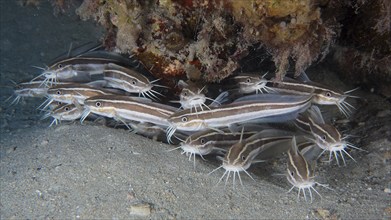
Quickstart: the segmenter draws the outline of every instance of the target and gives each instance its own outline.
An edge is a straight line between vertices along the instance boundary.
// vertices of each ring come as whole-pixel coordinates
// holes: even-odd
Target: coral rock
[[[78,14],[84,19],[89,18],[95,19],[109,30],[113,25],[116,29],[115,41],[117,50],[124,53],[135,53],[137,57],[155,77],[192,75],[186,71],[196,68],[201,75],[200,79],[209,82],[218,81],[232,74],[239,66],[239,61],[248,54],[249,47],[261,42],[272,55],[277,68],[277,78],[281,78],[287,70],[290,58],[294,58],[296,72],[300,73],[322,54],[327,52],[337,33],[331,24],[327,24],[322,21],[320,8],[314,5],[311,0],[281,1],[264,0],[235,1],[211,0],[213,1],[194,0],[178,1],[174,0],[156,1],[152,0],[146,1],[127,0],[111,1],[98,1],[85,0],[78,10]],[[114,38],[112,30],[110,37]]]

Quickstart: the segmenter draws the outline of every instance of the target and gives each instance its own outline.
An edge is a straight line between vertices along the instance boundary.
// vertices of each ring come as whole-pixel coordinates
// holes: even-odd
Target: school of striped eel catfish
[[[104,118],[108,126],[121,127],[154,140],[178,146],[172,149],[180,149],[195,165],[197,156],[203,159],[207,155],[215,155],[221,165],[208,174],[221,169],[225,170],[218,182],[225,181],[225,185],[232,178],[234,188],[236,177],[243,186],[240,173],[243,172],[253,179],[247,170],[251,165],[279,156],[286,156],[287,166],[285,175],[291,186],[290,190],[298,189],[297,197],[299,201],[301,192],[306,202],[308,194],[312,203],[314,192],[321,197],[315,186],[329,187],[316,181],[315,166],[322,156],[326,155],[322,162],[333,162],[346,164],[347,157],[354,160],[350,153],[351,149],[362,150],[348,142],[349,135],[343,135],[329,122],[324,119],[320,110],[323,105],[335,105],[346,118],[356,109],[345,99],[358,97],[348,94],[353,91],[341,92],[309,80],[305,73],[296,79],[286,77],[281,81],[276,81],[260,73],[240,73],[229,78],[217,86],[215,98],[210,97],[207,86],[188,81],[178,81],[178,87],[182,89],[177,100],[162,101],[168,88],[158,84],[159,79],[152,80],[142,73],[142,67],[135,61],[117,54],[97,49],[91,49],[77,55],[69,54],[62,56],[45,68],[41,74],[30,81],[16,84],[12,104],[17,103],[22,97],[44,97],[48,98],[38,108],[45,112],[43,118],[53,118],[50,126],[61,122],[78,120],[82,123],[87,120],[93,122],[97,119]]]

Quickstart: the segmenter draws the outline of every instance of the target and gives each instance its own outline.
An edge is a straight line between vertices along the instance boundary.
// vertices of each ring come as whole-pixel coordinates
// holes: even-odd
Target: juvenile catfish
[[[298,193],[297,197],[299,198],[302,190],[304,195],[305,201],[307,201],[306,190],[308,190],[310,197],[312,203],[313,198],[312,195],[312,190],[318,194],[321,198],[321,196],[318,192],[313,186],[318,185],[328,188],[327,186],[316,182],[315,181],[314,169],[307,160],[302,154],[299,150],[296,141],[296,137],[293,137],[291,141],[291,146],[288,152],[288,159],[289,157],[287,168],[287,180],[292,184],[292,188],[288,192],[292,191],[294,188],[298,188]]]
[[[332,160],[332,156],[334,156],[338,165],[339,165],[339,155],[342,159],[344,164],[347,165],[343,154],[345,154],[353,160],[354,160],[352,156],[345,149],[352,148],[362,150],[345,140],[349,136],[343,137],[336,127],[331,124],[325,123],[325,122],[319,108],[316,106],[312,106],[306,113],[300,114],[296,121],[296,125],[302,130],[306,132],[312,136],[312,140],[319,148],[323,150],[319,156],[326,152],[329,152],[329,162],[333,161]]]
[[[221,128],[228,127],[233,124],[249,122],[253,120],[264,119],[273,116],[279,116],[301,112],[305,110],[310,106],[311,96],[303,96],[287,95],[283,96],[271,94],[268,94],[263,97],[256,100],[249,100],[237,101],[233,103],[211,108],[200,112],[192,112],[189,110],[185,110],[177,112],[170,116],[168,120],[170,125],[166,134],[169,140],[176,130],[185,131],[197,131],[204,130],[208,128]]]
[[[103,79],[108,82],[107,86],[110,87],[120,89],[130,93],[136,93],[143,97],[147,97],[153,99],[158,99],[157,95],[162,95],[153,89],[153,87],[165,87],[160,85],[154,84],[157,80],[151,81],[145,76],[139,72],[134,68],[128,68],[112,63],[108,63],[105,67],[103,71]]]
[[[250,174],[246,170],[253,164],[258,162],[262,162],[262,160],[256,160],[256,156],[257,157],[262,155],[262,158],[270,158],[279,154],[286,151],[288,145],[293,135],[289,132],[273,129],[267,129],[253,135],[246,139],[240,139],[240,141],[230,147],[224,158],[220,158],[223,162],[221,166],[209,173],[210,174],[221,168],[225,168],[225,172],[219,180],[219,182],[226,176],[225,184],[226,184],[232,171],[233,175],[233,186],[235,186],[235,180],[237,175],[242,186],[243,185],[240,174],[242,171],[252,178]]]
[[[343,92],[309,80],[305,73],[302,74],[303,81],[296,80],[286,77],[281,81],[277,81],[273,82],[272,89],[277,92],[287,94],[307,95],[312,94],[312,103],[319,105],[336,105],[342,114],[343,113],[348,118],[352,112],[356,108],[349,103],[345,100],[349,97],[354,98],[359,98],[356,96],[349,95],[349,93],[357,89],[354,89],[349,91]]]
[[[241,134],[238,132],[232,132],[227,129],[222,131],[218,131],[210,129],[206,130],[200,131],[193,134],[189,136],[181,143],[179,147],[183,150],[183,154],[189,155],[189,161],[193,156],[194,167],[195,165],[195,156],[198,155],[203,158],[203,156],[214,153],[222,153],[226,152],[228,146],[230,146],[238,142],[240,138],[247,138],[256,133],[256,131],[245,131]]]
[[[102,79],[102,73],[109,63],[125,66],[131,66],[131,62],[123,57],[121,55],[105,51],[92,51],[94,52],[89,52],[79,55],[71,57],[66,57],[58,60],[54,62],[46,68],[43,68],[43,73],[35,78],[34,79],[42,77],[46,78],[45,79],[45,83],[64,82],[72,82],[83,83],[90,82],[95,80]]]
[[[82,121],[91,113],[115,119],[127,124],[126,121],[132,121],[144,123],[150,123],[166,128],[168,124],[167,118],[175,112],[176,108],[170,106],[157,103],[145,98],[134,97],[115,95],[105,95],[103,96],[97,96],[86,99],[84,103],[86,110],[83,115],[81,119]]]

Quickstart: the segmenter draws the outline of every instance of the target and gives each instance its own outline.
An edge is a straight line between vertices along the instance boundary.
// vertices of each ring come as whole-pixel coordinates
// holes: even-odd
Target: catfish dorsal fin
[[[178,84],[178,87],[182,89],[189,86],[185,81],[181,80],[179,80],[177,86]]]
[[[296,141],[296,137],[294,135],[292,138],[292,146],[291,146],[294,153],[294,154],[298,154],[298,150]]]
[[[75,105],[77,109],[82,110],[84,110],[84,108],[76,99],[72,99],[72,101],[71,101],[73,105]]]
[[[297,80],[301,82],[308,83],[306,82],[311,82],[311,81],[306,73],[304,71],[300,73],[301,74],[297,76],[296,79]]]
[[[222,134],[226,133],[222,130],[214,127],[207,126],[207,128],[217,132],[221,134]]]
[[[243,126],[242,129],[240,138],[239,143],[242,143],[244,131],[244,127],[246,126]]]
[[[212,107],[216,107],[221,105],[221,103],[223,103],[227,101],[229,93],[225,91],[225,92],[220,93],[213,101],[210,105]]]
[[[308,110],[309,116],[312,119],[317,123],[321,124],[325,124],[325,122],[322,115],[320,110],[318,106],[310,106],[312,107]]]
[[[67,55],[67,57],[70,57],[71,55],[72,50],[73,46],[73,42],[71,42],[69,48]]]

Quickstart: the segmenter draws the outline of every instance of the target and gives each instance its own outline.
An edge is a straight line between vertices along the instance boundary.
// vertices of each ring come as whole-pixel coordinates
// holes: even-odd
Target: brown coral
[[[304,1],[300,0],[284,1],[269,0],[263,1],[258,1],[254,0],[251,7],[244,1],[235,1],[233,8],[233,12],[236,18],[244,24],[244,36],[253,42],[260,42],[265,45],[272,55],[277,69],[276,76],[280,81],[288,69],[291,57],[295,62],[295,74],[299,74],[303,71],[318,58],[323,58],[338,35],[338,24],[332,19],[324,20],[320,7],[314,4],[314,1],[308,0]]]
[[[152,74],[160,78],[167,76],[185,77],[190,75],[208,82],[218,81],[232,74],[239,66],[239,61],[248,54],[248,49],[255,44],[262,44],[272,56],[277,69],[276,73],[277,79],[281,79],[285,74],[290,64],[294,63],[296,73],[303,71],[312,63],[326,54],[339,32],[339,27],[334,17],[323,18],[321,6],[312,0],[292,0],[288,1],[266,0],[233,1],[223,0],[188,0],[184,1],[174,0],[115,0],[99,1],[85,0],[77,12],[82,19],[94,19],[106,27],[109,34],[105,41],[111,45],[114,41],[116,51],[127,53],[134,53],[137,57]],[[200,76],[194,76],[196,72]]]

